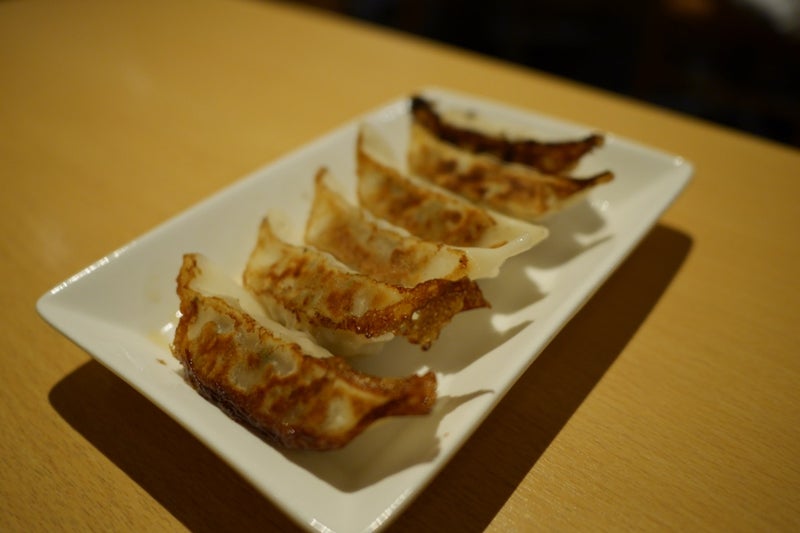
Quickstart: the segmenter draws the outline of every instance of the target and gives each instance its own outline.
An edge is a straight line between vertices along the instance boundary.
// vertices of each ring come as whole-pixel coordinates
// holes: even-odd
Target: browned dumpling
[[[475,282],[465,277],[455,280],[433,279],[408,287],[384,283],[353,271],[329,254],[308,246],[292,245],[275,236],[268,219],[264,219],[259,232],[258,241],[247,263],[244,274],[244,284],[273,318],[291,328],[309,332],[318,342],[335,353],[349,355],[369,351],[397,335],[426,349],[438,338],[440,331],[458,312],[489,306]]]
[[[389,283],[411,286],[436,278],[455,280],[465,276],[474,279],[490,278],[498,275],[503,264],[508,258],[528,250],[547,235],[547,230],[540,226],[516,224],[517,232],[508,234],[503,242],[491,247],[460,247],[426,240],[373,215],[363,206],[349,202],[337,189],[334,179],[326,169],[322,169],[315,178],[315,191],[305,233],[306,242],[333,255],[348,266],[375,279]]]
[[[421,239],[376,218],[360,206],[350,203],[343,195],[336,191],[336,185],[329,171],[323,167],[315,177],[315,192],[306,226],[305,241],[316,248],[331,254],[347,266],[378,281],[411,287],[428,280],[437,278],[455,280],[469,276],[475,268],[465,250]]]
[[[592,134],[582,139],[567,141],[545,142],[529,139],[511,139],[501,134],[493,134],[476,129],[450,123],[437,112],[431,102],[419,96],[412,96],[411,101],[411,112],[413,122],[431,133],[434,137],[470,153],[491,155],[500,160],[510,163],[517,163],[531,167],[547,174],[561,174],[572,169],[584,155],[604,144],[604,136],[597,134]]]
[[[343,447],[377,419],[388,416],[428,414],[436,401],[436,377],[431,373],[398,378],[376,377],[353,371],[343,358],[334,356],[318,346],[306,334],[289,330],[265,317],[250,295],[232,281],[217,273],[205,257],[195,254],[186,254],[177,280],[181,314],[172,349],[175,356],[183,366],[187,381],[203,396],[235,419],[249,425],[271,441],[288,448],[327,450]]]
[[[493,250],[507,257],[525,251],[538,243],[548,235],[547,228],[527,223],[492,212],[446,190],[401,171],[375,147],[382,145],[375,132],[363,127],[357,145],[357,194],[360,205],[376,217],[383,219],[425,240],[470,249],[477,253],[476,249]]]
[[[586,152],[602,144],[602,137],[594,135],[582,140],[562,143],[541,143],[529,140],[511,141],[501,136],[493,136],[445,122],[425,99],[413,98],[412,103],[412,121],[409,147],[407,156],[409,171],[476,203],[520,219],[534,221],[546,215],[560,210],[579,199],[592,188],[611,181],[614,175],[608,170],[583,179],[562,174],[573,166]]]

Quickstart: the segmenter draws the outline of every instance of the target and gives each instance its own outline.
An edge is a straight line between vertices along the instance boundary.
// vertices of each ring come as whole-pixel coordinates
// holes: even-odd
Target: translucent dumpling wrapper
[[[438,278],[456,280],[465,276],[474,279],[494,277],[498,274],[504,261],[508,258],[529,249],[546,235],[546,230],[538,226],[517,234],[512,239],[494,248],[456,247],[423,239],[372,215],[367,209],[346,199],[331,174],[322,168],[315,178],[315,192],[306,228],[305,241],[317,248],[328,252],[353,269],[384,282],[412,286],[428,280]]]
[[[377,351],[383,343],[398,335],[405,338],[427,350],[438,337],[442,328],[459,312],[488,306],[478,286],[467,277],[456,280],[433,279],[408,287],[381,282],[352,270],[329,254],[310,246],[298,246],[280,239],[273,231],[269,219],[265,218],[261,225],[257,242],[244,271],[244,285],[266,310],[268,315],[290,328],[308,332],[322,345],[335,353],[346,356]]]
[[[593,188],[613,180],[613,172],[607,171],[580,178],[565,175],[561,173],[574,165],[588,151],[602,144],[602,137],[594,136],[578,141],[550,144],[533,141],[510,141],[502,137],[494,137],[444,121],[426,100],[415,97],[412,101],[412,119],[407,160],[409,172],[422,177],[475,203],[523,220],[534,221],[565,208],[581,199]],[[523,157],[526,145],[549,148],[541,158]]]
[[[548,231],[545,227],[529,223],[488,210],[431,183],[402,172],[392,158],[378,134],[370,128],[362,128],[357,145],[357,194],[359,203],[374,216],[406,230],[410,233],[425,240],[470,249],[473,256],[492,252],[478,252],[478,249],[494,250],[507,257],[523,252],[547,237]]]
[[[433,373],[396,378],[372,376],[355,371],[341,358],[316,345],[308,335],[288,329],[266,317],[252,297],[232,280],[215,269],[203,255],[186,254],[177,281],[181,315],[172,348],[173,353],[183,366],[187,382],[203,396],[236,420],[250,426],[269,441],[288,448],[327,450],[344,446],[378,419],[390,416],[428,414],[436,401],[436,379]]]

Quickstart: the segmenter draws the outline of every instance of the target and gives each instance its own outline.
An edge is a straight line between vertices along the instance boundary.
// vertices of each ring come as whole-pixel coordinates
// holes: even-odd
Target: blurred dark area
[[[688,114],[800,148],[800,0],[608,0],[604,2],[585,0],[500,0],[493,2],[470,2],[451,0],[294,0],[309,5],[537,69]]]

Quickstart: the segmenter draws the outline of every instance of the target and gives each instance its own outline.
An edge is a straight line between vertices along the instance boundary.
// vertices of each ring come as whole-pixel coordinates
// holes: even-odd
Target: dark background
[[[785,18],[777,21],[750,2],[740,0],[609,0],[602,2],[583,0],[500,0],[492,2],[471,2],[452,0],[294,0],[302,3],[439,41],[616,92],[800,148],[800,20]],[[794,23],[793,30],[781,25]]]

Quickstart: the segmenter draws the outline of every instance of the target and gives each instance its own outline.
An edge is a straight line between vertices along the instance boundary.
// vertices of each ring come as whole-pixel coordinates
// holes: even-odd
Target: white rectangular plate
[[[459,314],[427,353],[396,338],[381,354],[358,361],[359,368],[379,374],[409,374],[427,366],[438,374],[440,400],[431,416],[388,420],[373,426],[343,450],[332,452],[285,452],[271,447],[205,401],[181,379],[180,367],[169,352],[178,306],[174,282],[184,252],[200,252],[238,278],[254,242],[259,221],[271,208],[280,208],[301,226],[311,200],[314,171],[324,164],[344,186],[355,188],[354,144],[359,123],[368,123],[381,132],[399,157],[404,151],[409,127],[408,101],[400,100],[367,114],[245,178],[93,264],[43,295],[37,303],[38,312],[49,322],[188,429],[297,522],[312,530],[353,531],[376,530],[398,515],[448,461],[548,343],[639,242],[688,182],[694,169],[686,160],[607,134],[606,145],[585,158],[575,172],[578,176],[605,169],[615,171],[616,180],[593,191],[587,200],[546,221],[551,233],[546,241],[505,264],[498,278],[480,283],[493,308]],[[544,139],[575,138],[594,130],[442,89],[428,89],[421,92],[442,106],[473,109],[491,123]]]

